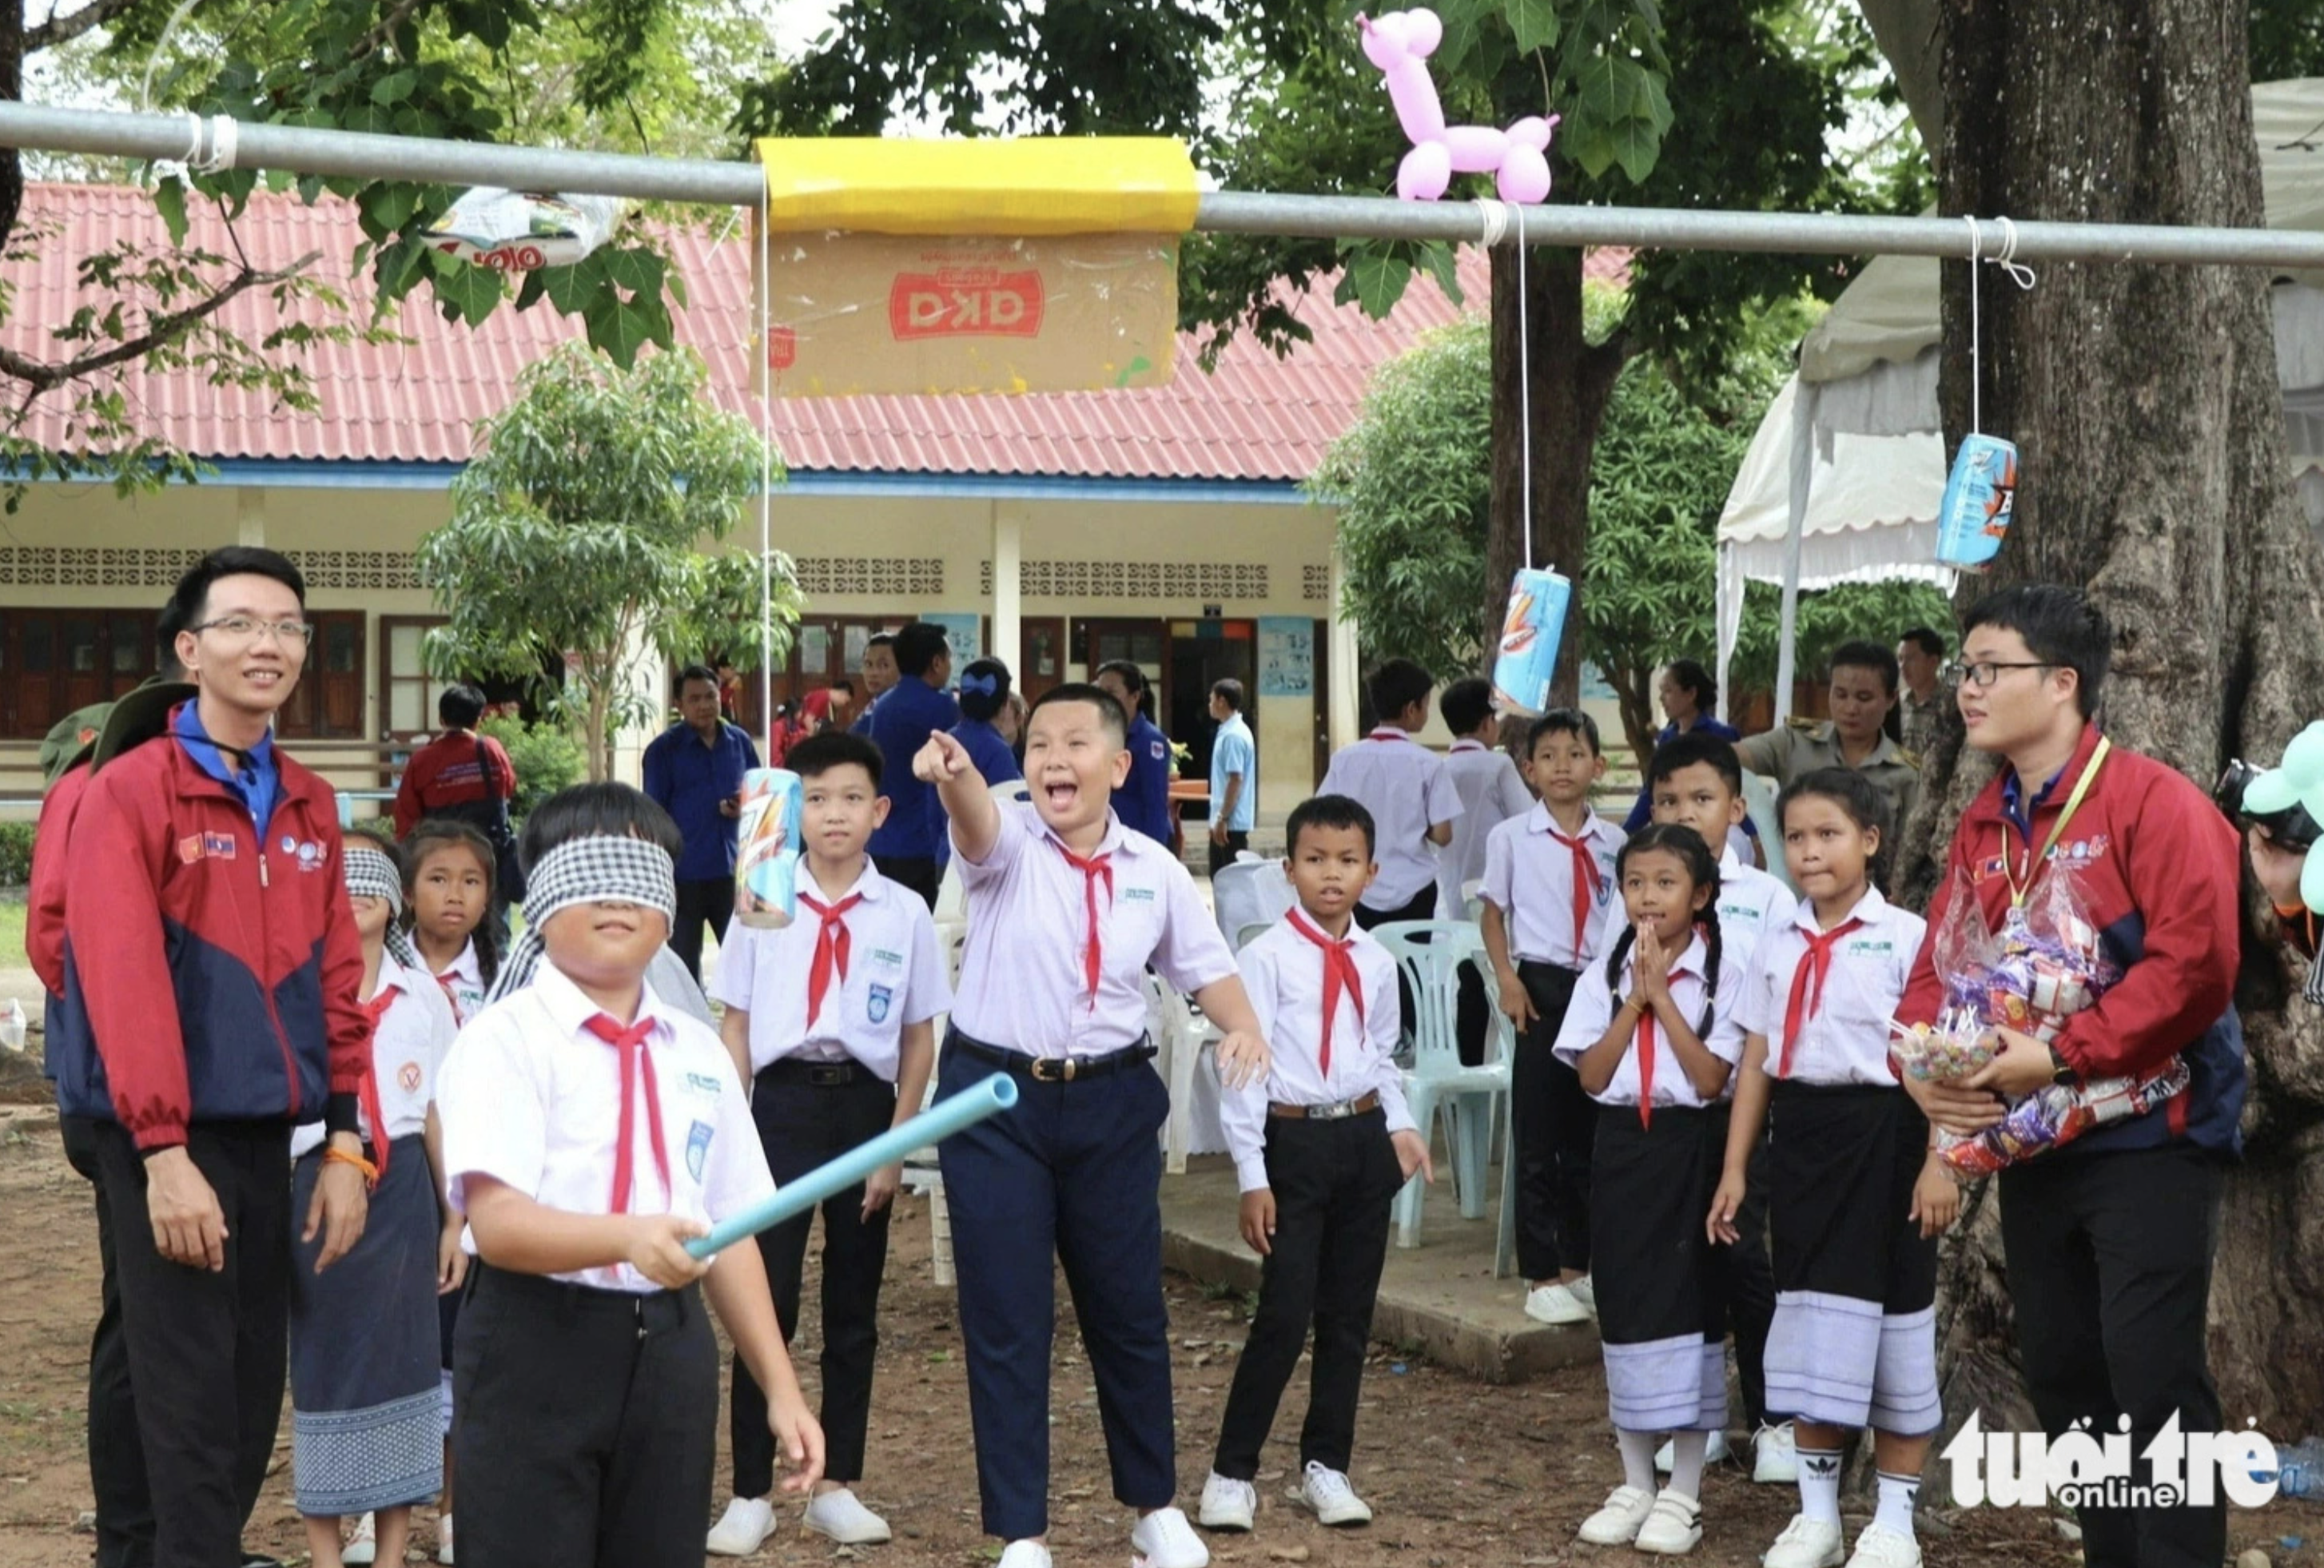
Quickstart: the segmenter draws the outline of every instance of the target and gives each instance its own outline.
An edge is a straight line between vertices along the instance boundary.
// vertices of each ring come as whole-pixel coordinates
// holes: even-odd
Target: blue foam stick
[[[706,1235],[687,1241],[686,1250],[696,1259],[706,1258],[746,1237],[755,1235],[867,1179],[873,1171],[1013,1106],[1019,1099],[1018,1085],[1007,1073],[995,1073],[980,1083],[943,1100],[922,1113],[792,1181],[758,1206],[717,1224]]]

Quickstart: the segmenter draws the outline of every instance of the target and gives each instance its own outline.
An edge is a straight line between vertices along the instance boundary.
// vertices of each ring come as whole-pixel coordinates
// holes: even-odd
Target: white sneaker
[[[1555,1282],[1536,1287],[1528,1293],[1524,1306],[1525,1314],[1535,1321],[1552,1325],[1570,1325],[1591,1321],[1591,1313],[1569,1287]]]
[[[1331,1526],[1367,1525],[1372,1521],[1372,1509],[1355,1494],[1345,1473],[1312,1461],[1305,1466],[1301,1499],[1315,1513],[1320,1523]]]
[[[1724,1431],[1715,1431],[1709,1434],[1705,1454],[1705,1466],[1729,1462],[1732,1457],[1731,1446]],[[1667,1440],[1656,1452],[1654,1463],[1658,1471],[1666,1474],[1674,1471],[1674,1440]]]
[[[1052,1556],[1046,1545],[1036,1540],[1020,1540],[1010,1544],[1001,1556],[996,1568],[1053,1568]]]
[[[1206,1479],[1199,1508],[1199,1522],[1204,1527],[1216,1530],[1248,1531],[1253,1528],[1258,1499],[1254,1483],[1224,1477],[1214,1471]]]
[[[1590,1275],[1584,1275],[1565,1284],[1564,1287],[1594,1319],[1597,1312],[1594,1296],[1594,1287]]]
[[[771,1504],[764,1499],[732,1499],[721,1518],[707,1535],[706,1550],[709,1554],[726,1556],[746,1556],[757,1552],[775,1528],[775,1514]]]
[[[376,1554],[375,1521],[374,1513],[366,1512],[356,1522],[353,1531],[342,1551],[342,1562],[351,1568],[361,1568],[374,1563]]]
[[[1764,1568],[1840,1568],[1843,1556],[1843,1531],[1840,1522],[1813,1520],[1803,1515],[1795,1515],[1761,1559]]]
[[[1666,1488],[1660,1493],[1633,1542],[1638,1551],[1655,1554],[1680,1555],[1691,1552],[1702,1539],[1699,1500]]]
[[[1162,1508],[1139,1519],[1130,1536],[1136,1561],[1142,1561],[1143,1568],[1208,1568],[1210,1555],[1207,1547],[1196,1535],[1183,1511],[1173,1507]]]
[[[1763,1484],[1795,1484],[1798,1477],[1794,1423],[1786,1421],[1780,1424],[1761,1426],[1753,1442],[1754,1462],[1753,1481]]]
[[[447,1568],[450,1568],[455,1562],[454,1534],[454,1522],[452,1514],[447,1513],[438,1517],[438,1545],[436,1561]]]
[[[1848,1568],[1922,1568],[1923,1554],[1916,1539],[1876,1522],[1868,1526],[1858,1537],[1855,1551],[1848,1560]]]
[[[1609,1493],[1604,1505],[1584,1521],[1577,1534],[1577,1540],[1586,1544],[1609,1545],[1632,1544],[1655,1505],[1655,1498],[1644,1490],[1624,1485]]]
[[[844,1488],[811,1497],[802,1519],[803,1528],[843,1545],[886,1544],[892,1538],[888,1522],[864,1506],[850,1490]]]

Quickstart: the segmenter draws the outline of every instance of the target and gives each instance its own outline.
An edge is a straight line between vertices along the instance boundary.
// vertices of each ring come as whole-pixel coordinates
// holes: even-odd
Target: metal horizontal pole
[[[1489,212],[1480,203],[1216,191],[1202,196],[1195,227],[1209,232],[1477,243],[1491,238],[1550,245],[1810,254],[1965,256],[1969,231],[1964,219],[1548,205]],[[234,129],[235,165],[296,173],[569,191],[667,201],[757,208],[765,187],[755,162],[669,159],[397,136],[242,122]],[[2015,255],[2021,260],[2230,265],[2324,272],[2324,232],[2024,221],[2015,224]],[[214,122],[180,115],[138,115],[0,102],[0,146],[149,160],[205,161],[216,153]],[[2000,254],[2011,236],[1998,218],[1978,224],[1979,254]]]

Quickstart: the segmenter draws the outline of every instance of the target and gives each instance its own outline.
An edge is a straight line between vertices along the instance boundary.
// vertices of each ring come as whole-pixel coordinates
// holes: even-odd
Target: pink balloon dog
[[[1387,14],[1377,19],[1358,17],[1365,55],[1383,72],[1402,127],[1414,146],[1399,164],[1397,195],[1406,200],[1436,200],[1443,195],[1454,172],[1492,172],[1502,200],[1527,204],[1542,203],[1551,192],[1552,178],[1545,156],[1558,116],[1522,118],[1504,131],[1487,126],[1446,126],[1441,102],[1425,62],[1442,43],[1443,25],[1434,11],[1420,8]]]

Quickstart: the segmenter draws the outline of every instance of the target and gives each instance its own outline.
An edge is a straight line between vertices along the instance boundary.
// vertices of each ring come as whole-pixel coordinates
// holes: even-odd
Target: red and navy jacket
[[[71,894],[66,909],[61,991],[73,1038],[58,1043],[51,1063],[62,1112],[118,1121],[145,1151],[183,1144],[189,1121],[316,1120],[333,1098],[357,1095],[368,1068],[370,1028],[357,1001],[364,964],[344,879],[334,792],[310,770],[276,752],[280,789],[263,832],[241,799],[202,770],[173,734],[148,742],[115,759],[89,780],[70,825]]]
[[[2240,956],[2240,844],[2226,818],[2188,779],[2153,759],[2114,747],[2049,858],[2071,866],[2104,950],[2124,973],[2094,1006],[2070,1019],[2053,1045],[2061,1058],[2086,1080],[2149,1074],[2180,1054],[2190,1068],[2190,1086],[2155,1112],[2097,1128],[2050,1158],[2186,1141],[2225,1154],[2236,1154],[2246,1079],[2242,1032],[2231,1000]],[[1928,933],[1895,1017],[1904,1026],[1933,1021],[1943,1000],[1932,953],[1949,906],[1963,881],[1975,891],[1988,924],[1997,930],[2013,899],[2007,868],[2023,869],[2044,842],[2089,763],[2100,733],[2090,724],[2068,766],[2032,807],[2030,833],[2006,809],[2007,770],[1990,783],[1966,812],[1951,845],[1946,877],[1928,912]]]

